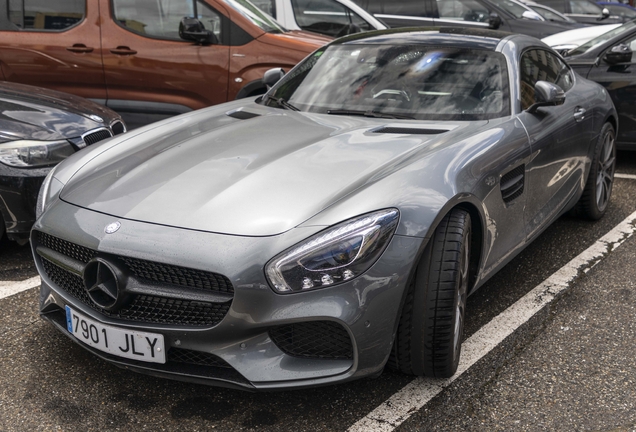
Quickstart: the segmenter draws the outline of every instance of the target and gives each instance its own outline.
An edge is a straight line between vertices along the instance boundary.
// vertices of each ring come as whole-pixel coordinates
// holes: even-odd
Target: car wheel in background
[[[436,229],[424,252],[409,288],[389,365],[407,374],[435,377],[451,377],[457,369],[460,356],[466,302],[468,291],[471,232],[471,219],[469,213],[460,209],[454,209],[444,218]]]
[[[615,132],[613,127],[610,123],[606,123],[601,130],[596,146],[592,163],[584,192],[579,201],[573,209],[572,214],[581,217],[593,220],[598,220],[605,214],[611,195],[614,179],[614,174],[616,162],[616,153]]]

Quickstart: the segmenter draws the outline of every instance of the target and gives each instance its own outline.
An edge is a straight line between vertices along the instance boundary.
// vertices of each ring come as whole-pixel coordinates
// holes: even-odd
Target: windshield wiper
[[[266,95],[268,101],[271,100],[275,102],[280,106],[288,110],[296,111],[300,111],[300,109],[291,104],[284,99],[282,98],[278,98],[268,95]]]
[[[414,117],[404,115],[384,113],[382,112],[370,110],[366,111],[358,110],[343,110],[328,110],[326,114],[335,115],[347,115],[362,116],[376,118],[401,119],[414,119]]]

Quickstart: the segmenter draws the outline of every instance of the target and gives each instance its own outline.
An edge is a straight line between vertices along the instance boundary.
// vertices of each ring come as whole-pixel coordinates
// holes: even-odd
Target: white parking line
[[[0,299],[2,299],[26,290],[40,286],[41,280],[39,276],[36,276],[29,279],[22,281],[0,281]]]
[[[458,371],[451,379],[416,378],[363,418],[349,428],[348,432],[392,431],[414,414],[438,394],[534,315],[550,303],[561,293],[568,289],[573,281],[582,273],[586,272],[619,246],[636,231],[636,211],[622,222],[584,251],[483,327],[464,342]]]
[[[615,173],[615,177],[618,178],[625,179],[629,179],[636,180],[636,175],[630,174]]]

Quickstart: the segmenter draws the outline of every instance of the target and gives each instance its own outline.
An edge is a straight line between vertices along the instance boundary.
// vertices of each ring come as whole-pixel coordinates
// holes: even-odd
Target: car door
[[[574,73],[560,58],[549,51],[539,48],[526,50],[521,56],[520,64],[521,106],[522,112],[518,117],[524,125],[529,136],[532,155],[528,168],[528,200],[526,208],[526,221],[529,238],[533,237],[558,216],[560,211],[582,186],[582,177],[584,173],[586,159],[593,136],[593,121],[592,110],[582,93],[577,91],[577,83]],[[534,86],[538,80],[546,81],[556,84],[564,90],[566,96],[564,105],[540,108],[535,114],[525,111],[536,101]]]
[[[376,0],[353,0],[357,4],[390,27],[434,26],[434,20],[430,10],[427,7],[428,0],[404,0],[398,1]]]
[[[290,0],[293,15],[292,19],[300,29],[335,37],[345,36],[347,29],[351,27],[365,31],[374,30],[373,26],[349,8],[334,0]]]
[[[75,94],[80,96],[104,101],[106,97],[105,80],[102,66],[99,21],[100,16],[97,0],[78,1],[74,0],[6,0],[4,8],[0,8],[0,67],[6,81],[39,86]]]
[[[596,63],[590,70],[588,75],[588,79],[595,81],[604,86],[608,91],[617,110],[619,118],[619,124],[617,142],[619,144],[632,146],[636,141],[636,57],[633,53],[631,62],[610,65],[603,60],[605,53],[614,46],[621,44],[629,46],[632,51],[636,51],[636,35],[632,34],[631,36],[614,45],[607,50],[600,56],[601,60]]]
[[[155,115],[172,115],[227,101],[229,66],[229,22],[226,11],[218,5],[214,8],[200,0],[100,0],[102,16],[102,50],[109,107],[124,113],[141,113]],[[196,17],[217,36],[218,44],[202,45],[179,39],[179,25],[182,17]]]

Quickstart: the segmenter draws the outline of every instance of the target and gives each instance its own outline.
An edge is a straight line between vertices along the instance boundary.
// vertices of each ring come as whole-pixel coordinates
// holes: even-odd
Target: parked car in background
[[[609,11],[591,0],[536,0],[537,3],[543,4],[552,8],[581,23],[592,25],[624,23],[625,19],[619,16],[612,16]]]
[[[614,2],[596,2],[600,6],[608,9],[611,15],[615,16],[619,16],[625,20],[628,20],[636,18],[636,8],[627,4],[620,3]]]
[[[36,200],[43,180],[53,166],[79,150],[112,136],[126,132],[126,126],[118,114],[103,106],[78,97],[50,90],[19,84],[0,82],[0,241],[6,233],[10,240],[26,242],[35,219]]]
[[[251,0],[255,5],[273,17],[285,27],[294,30],[305,30],[334,37],[338,37],[363,31],[387,29],[383,23],[350,0]]]
[[[549,7],[531,0],[517,0],[527,6],[540,15],[547,21],[560,22],[576,22],[576,21],[557,11]]]
[[[621,26],[621,24],[610,24],[608,25],[594,26],[566,31],[543,38],[542,41],[563,55],[564,55],[569,51],[609,31]]]
[[[612,190],[615,161],[616,111],[604,88],[574,74],[558,54],[534,38],[480,29],[442,28],[418,32],[393,29],[342,37],[305,59],[261,97],[237,101],[183,115],[113,139],[56,167],[42,186],[41,214],[30,236],[41,283],[40,316],[89,352],[118,366],[156,376],[252,390],[290,389],[332,384],[380,374],[386,364],[409,375],[451,377],[459,364],[467,298],[567,210],[596,221],[607,211]]]
[[[385,0],[353,0],[358,4],[391,27],[436,26],[456,26],[472,28],[487,28],[529,35],[539,38],[581,26],[581,24],[569,22],[555,22],[546,20],[526,6],[514,0],[455,0],[451,1],[435,0],[407,0],[403,1]]]
[[[617,144],[621,149],[636,150],[636,60],[632,54],[636,49],[636,21],[629,21],[621,26],[607,32],[568,52],[565,58],[572,68],[581,75],[602,85],[607,89],[618,112],[620,126],[617,138]]]
[[[0,14],[0,73],[6,81],[37,85],[74,94],[97,101],[122,114],[131,127],[192,110],[264,92],[265,88],[261,81],[263,72],[275,65],[288,70],[308,54],[332,39],[312,33],[287,30],[246,0],[109,0],[93,1],[26,0],[6,3],[10,14]],[[199,42],[181,39],[179,29],[183,17],[195,17],[202,25],[202,33],[211,32],[212,36]]]

